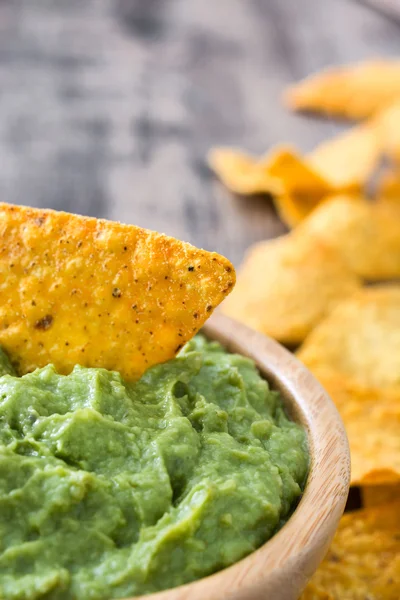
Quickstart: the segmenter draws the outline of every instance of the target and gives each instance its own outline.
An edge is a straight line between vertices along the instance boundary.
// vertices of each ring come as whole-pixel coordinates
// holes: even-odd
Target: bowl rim
[[[201,329],[209,339],[218,341],[229,351],[238,353],[254,360],[261,373],[275,389],[280,391],[287,411],[292,419],[299,423],[306,429],[310,455],[310,464],[308,477],[302,497],[293,513],[285,524],[274,536],[258,549],[240,561],[216,573],[187,584],[152,594],[134,597],[153,600],[218,600],[232,596],[239,599],[266,597],[266,580],[272,591],[285,585],[285,598],[294,598],[302,590],[324,556],[332,539],[345,506],[350,484],[350,454],[346,433],[337,409],[325,390],[308,370],[292,353],[272,339],[220,313],[215,313]]]

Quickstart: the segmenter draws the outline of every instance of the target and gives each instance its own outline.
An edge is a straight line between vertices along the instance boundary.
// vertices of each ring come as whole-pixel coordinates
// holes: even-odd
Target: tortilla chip
[[[238,150],[226,148],[216,148],[209,153],[209,165],[231,192],[245,195],[266,192],[272,195],[282,220],[292,227],[297,224],[327,196],[343,192],[354,193],[360,191],[372,173],[379,158],[381,149],[375,128],[367,125],[357,127],[320,145],[304,158],[292,148],[284,146],[275,149],[258,160]]]
[[[227,259],[166,236],[136,227],[59,212],[0,204],[0,342],[22,374],[52,362],[60,373],[68,373],[75,364],[118,370],[128,380],[137,379],[149,366],[171,359],[187,340],[195,334],[213,310],[232,289],[235,279],[234,269]]]
[[[354,127],[347,131],[318,145],[307,157],[310,166],[318,172],[320,176],[329,181],[337,191],[358,191],[366,184],[379,160],[382,150],[380,139],[375,127],[371,122],[366,124]]]
[[[400,285],[383,285],[359,290],[353,297],[345,299],[311,332],[298,352],[298,357],[313,371],[319,373],[323,370],[335,371],[339,376],[351,378],[357,384],[366,387],[370,386],[380,388],[395,386],[400,388]]]
[[[398,573],[400,550],[400,502],[373,509],[362,510],[345,514],[342,518],[337,532],[326,557],[314,575],[302,596],[300,600],[316,600],[322,598],[325,591],[329,594],[326,598],[334,600],[391,600],[398,599],[398,596],[391,596],[390,591],[394,587],[387,576],[389,572],[398,579]],[[317,591],[321,595],[313,595],[313,589]]]
[[[338,254],[321,242],[306,238],[302,239],[289,235],[254,245],[249,249],[239,273],[237,287],[221,308],[223,312],[284,343],[292,345],[300,343],[322,317],[346,296],[353,294],[360,286],[359,279],[349,271]]]
[[[400,97],[400,60],[373,60],[351,65],[335,67],[313,75],[287,89],[284,97],[286,104],[291,108],[295,110],[319,112],[327,115],[356,120],[364,119],[377,113],[389,103]]]
[[[349,441],[352,467],[351,474],[351,481],[352,485],[400,483],[400,388],[382,389],[358,385],[342,375],[325,369],[316,369],[314,373],[333,400],[337,407],[344,423]],[[392,495],[391,500],[397,498]]]
[[[262,193],[274,194],[278,194],[282,193],[282,188],[278,180],[271,176],[269,172],[269,165],[262,160],[259,160],[254,157],[239,150],[221,147],[211,150],[208,155],[208,164],[227,188],[233,192],[242,195],[250,195]]]
[[[324,202],[313,211],[311,215],[300,224],[296,230],[297,235],[308,235],[324,241],[328,245],[336,249],[343,257],[350,269],[366,280],[375,281],[391,279],[400,277],[400,204],[390,203],[355,202],[347,196],[338,196]]]
[[[400,483],[396,484],[384,485],[368,485],[361,488],[362,503],[364,508],[378,506],[395,501],[400,501]]]

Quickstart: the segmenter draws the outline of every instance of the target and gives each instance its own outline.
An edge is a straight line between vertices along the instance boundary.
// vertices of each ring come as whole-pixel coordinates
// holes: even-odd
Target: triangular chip
[[[318,112],[331,116],[356,120],[364,119],[375,114],[396,98],[400,98],[400,60],[372,60],[366,62],[344,66],[334,67],[312,75],[289,88],[285,93],[286,104],[291,108],[297,110]]]
[[[360,286],[359,279],[349,271],[338,254],[323,243],[308,238],[300,239],[291,234],[277,239],[260,243],[251,247],[238,274],[238,281],[234,291],[221,308],[223,312],[280,341],[290,345],[300,343],[324,315],[346,296],[354,293]]]
[[[345,426],[349,441],[351,456],[351,481],[353,485],[400,483],[400,388],[389,388],[382,389],[370,386],[362,386],[356,384],[342,374],[317,369],[313,372],[336,404]]]
[[[393,595],[396,584],[399,591],[400,569],[400,502],[398,502],[376,508],[347,513],[342,518],[331,546],[326,557],[314,575],[300,600],[320,600],[324,598],[331,600],[398,600],[399,596]]]
[[[352,297],[343,301],[311,332],[298,352],[298,356],[314,373],[319,373],[323,370],[333,370],[340,376],[351,379],[356,383],[365,387],[370,386],[380,388],[395,386],[400,388],[400,285],[388,285],[365,288],[359,291]]]
[[[304,157],[294,149],[288,146],[279,146],[258,159],[238,150],[226,148],[216,148],[210,151],[208,159],[210,166],[229,190],[246,196],[264,191],[273,197],[282,220],[292,227],[302,220],[326,196],[343,192],[350,193],[359,192],[367,182],[377,164],[381,151],[377,129],[369,125],[356,127],[317,146],[314,151]]]
[[[235,193],[242,195],[250,195],[262,193],[266,193],[274,195],[282,193],[282,187],[279,181],[269,173],[269,164],[237,149],[220,147],[211,150],[208,155],[208,164],[228,189]]]
[[[137,378],[150,366],[170,359],[198,330],[213,310],[231,290],[235,281],[235,272],[229,261],[217,254],[204,251],[169,237],[133,226],[58,212],[0,204],[0,344],[8,353],[21,374],[50,363],[61,373],[68,373],[75,364],[118,370],[128,381]]]
[[[337,196],[324,202],[313,211],[296,229],[297,235],[307,235],[312,236],[324,242],[338,251],[352,270],[360,276],[371,281],[385,280],[400,277],[400,203],[389,202],[375,203],[365,201],[355,202],[347,196]]]

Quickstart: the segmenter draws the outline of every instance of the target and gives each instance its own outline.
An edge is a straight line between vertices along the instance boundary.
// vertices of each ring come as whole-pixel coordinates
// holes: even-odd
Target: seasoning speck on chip
[[[230,262],[218,254],[205,251],[169,237],[133,226],[59,212],[0,204],[0,341],[21,375],[52,362],[60,373],[69,373],[75,364],[117,370],[128,380],[135,380],[151,365],[168,360],[199,330],[212,311],[231,291],[235,282],[235,272]]]

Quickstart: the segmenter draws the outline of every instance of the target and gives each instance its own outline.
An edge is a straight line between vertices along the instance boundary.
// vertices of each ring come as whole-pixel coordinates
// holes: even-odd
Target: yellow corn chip
[[[194,335],[214,309],[230,291],[235,281],[234,268],[224,257],[195,248],[172,238],[136,227],[59,212],[0,204],[0,343],[10,355],[21,374],[52,362],[60,373],[68,373],[75,364],[119,370],[127,380],[136,379],[150,366],[173,357],[187,340]]]
[[[372,173],[380,155],[381,149],[376,128],[364,124],[321,144],[309,155],[303,157],[292,148],[284,146],[278,147],[258,160],[238,150],[226,148],[216,148],[209,153],[208,161],[211,167],[228,189],[239,194],[253,194],[266,191],[272,195],[282,218],[290,227],[294,226],[299,222],[326,196],[343,192],[359,192]]]
[[[302,596],[301,600],[318,600],[324,598],[323,594],[326,590],[328,600],[398,600],[398,596],[389,595],[394,588],[396,578],[399,582],[400,530],[400,502],[373,509],[368,509],[345,514],[342,518],[337,532],[326,557],[314,575]],[[394,583],[390,583],[389,572]]]
[[[395,501],[400,501],[400,483],[396,484],[385,485],[366,485],[361,488],[362,503],[364,508],[378,506]]]
[[[217,175],[228,189],[235,193],[243,195],[249,195],[261,193],[278,194],[282,193],[282,189],[279,181],[270,175],[268,165],[263,160],[259,160],[254,157],[239,150],[228,148],[215,148],[208,153],[208,163],[210,167]]]
[[[356,191],[361,189],[366,183],[372,174],[382,152],[379,135],[373,123],[368,123],[354,127],[347,131],[318,145],[307,157],[309,165],[325,179],[330,182],[337,191]]]
[[[344,118],[358,120],[367,118],[375,114],[395,99],[400,97],[400,60],[373,60],[351,65],[335,67],[313,75],[289,88],[285,94],[285,100],[288,106],[294,110],[311,111]]]
[[[400,388],[382,389],[357,385],[348,378],[327,369],[316,369],[314,373],[335,403],[343,420],[349,440],[352,467],[351,478],[352,485],[400,483]],[[389,500],[394,500],[397,496],[392,496]]]
[[[296,229],[297,235],[309,235],[321,240],[341,253],[348,266],[361,277],[373,281],[398,278],[400,274],[400,203],[383,203],[355,202],[347,196],[337,196],[321,204]]]
[[[353,294],[360,286],[359,279],[350,272],[336,252],[319,242],[307,238],[301,239],[288,235],[277,239],[257,244],[251,247],[240,270],[236,288],[221,308],[227,314],[242,321],[250,326],[287,344],[296,344],[302,341],[322,317],[346,296]]]
[[[355,383],[366,387],[370,386],[379,388],[395,386],[400,388],[400,285],[387,285],[365,288],[359,291],[352,297],[344,300],[311,332],[298,352],[298,357],[315,373],[325,370],[333,370],[340,376],[351,378]]]

